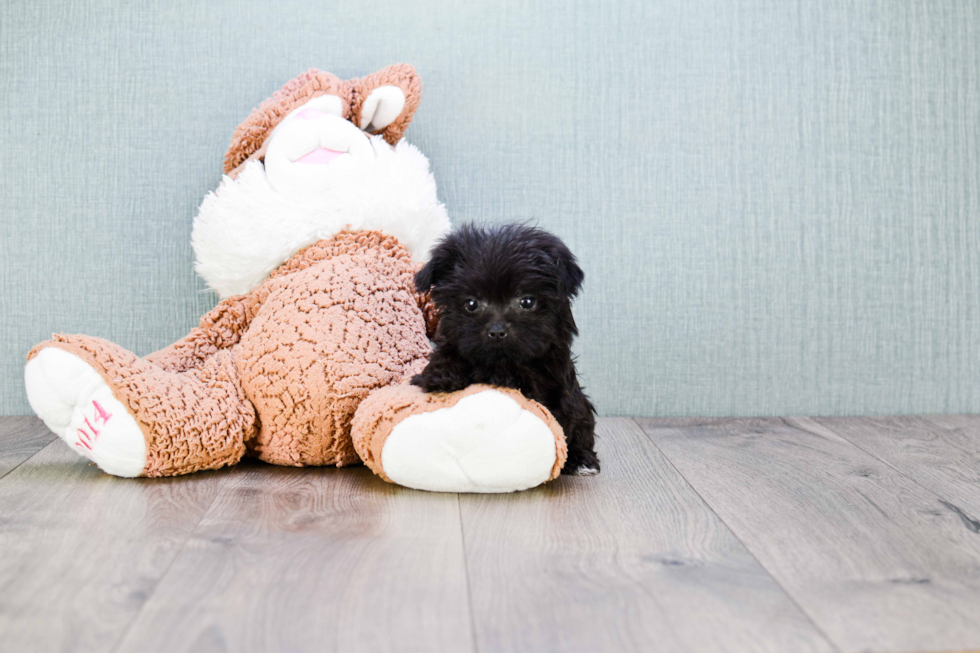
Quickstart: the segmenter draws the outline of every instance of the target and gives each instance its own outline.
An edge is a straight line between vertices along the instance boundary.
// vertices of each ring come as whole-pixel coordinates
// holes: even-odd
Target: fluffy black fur
[[[595,409],[580,387],[571,353],[571,342],[578,333],[570,304],[582,285],[584,274],[566,245],[557,237],[540,229],[519,224],[487,228],[465,226],[449,234],[435,247],[428,263],[419,271],[414,281],[419,292],[430,291],[439,316],[434,340],[436,347],[426,368],[411,381],[427,392],[453,392],[477,383],[517,388],[527,397],[545,405],[563,427],[568,447],[568,458],[562,473],[595,474],[600,467],[594,448]]]

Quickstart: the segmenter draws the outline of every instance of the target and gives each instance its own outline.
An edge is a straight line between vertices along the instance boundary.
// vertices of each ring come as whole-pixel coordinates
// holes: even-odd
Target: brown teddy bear
[[[142,359],[112,342],[84,335],[58,335],[32,348],[24,374],[29,401],[42,420],[73,449],[116,476],[171,476],[234,464],[246,454],[279,465],[347,465],[363,462],[385,480],[420,489],[440,491],[503,492],[529,488],[556,477],[565,461],[564,435],[547,410],[513,390],[475,386],[458,393],[427,395],[405,381],[424,367],[431,348],[427,337],[437,317],[414,288],[413,277],[449,224],[425,156],[401,138],[419,103],[421,84],[412,66],[394,65],[361,79],[345,80],[313,69],[298,76],[262,104],[237,128],[225,158],[223,182],[201,204],[192,235],[197,270],[222,299],[185,338]]]

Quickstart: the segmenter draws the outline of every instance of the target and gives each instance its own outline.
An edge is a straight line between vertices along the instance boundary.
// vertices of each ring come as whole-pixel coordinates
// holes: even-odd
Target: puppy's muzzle
[[[494,323],[488,328],[487,335],[490,340],[495,341],[501,341],[508,336],[506,325],[499,323]]]

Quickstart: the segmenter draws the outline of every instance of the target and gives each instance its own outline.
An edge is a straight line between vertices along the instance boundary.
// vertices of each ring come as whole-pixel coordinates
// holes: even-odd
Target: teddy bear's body
[[[397,66],[360,80],[343,81],[313,70],[289,83],[236,130],[222,184],[203,203],[193,231],[198,270],[223,299],[185,338],[143,359],[104,339],[79,335],[58,335],[31,350],[25,376],[29,400],[42,419],[71,446],[110,473],[122,476],[171,476],[233,464],[247,454],[274,464],[298,466],[366,463],[384,479],[423,489],[493,492],[529,488],[557,475],[565,459],[564,439],[551,414],[515,391],[476,386],[454,396],[426,395],[404,382],[424,367],[431,348],[426,333],[434,318],[412,280],[433,243],[449,226],[425,157],[399,138],[418,102],[419,84],[411,67]]]
[[[350,422],[359,404],[371,391],[403,380],[423,367],[430,352],[423,313],[412,280],[417,266],[396,239],[377,232],[344,233],[304,248],[250,293],[225,299],[186,338],[141,360],[111,342],[87,336],[62,336],[33,348],[29,359],[51,346],[75,354],[104,373],[115,395],[148,433],[148,454],[143,476],[166,476],[234,464],[246,453],[270,463],[295,466],[361,463],[350,436]],[[94,411],[86,437],[95,440],[105,418]],[[86,448],[83,435],[76,447]]]
[[[255,407],[258,425],[254,439],[245,442],[250,453],[267,462],[285,465],[346,465],[360,462],[350,438],[350,422],[360,402],[374,389],[396,383],[425,364],[429,351],[424,320],[412,282],[415,269],[406,250],[393,238],[374,232],[360,232],[322,241],[300,252],[249,296],[260,306],[233,352],[246,399]]]

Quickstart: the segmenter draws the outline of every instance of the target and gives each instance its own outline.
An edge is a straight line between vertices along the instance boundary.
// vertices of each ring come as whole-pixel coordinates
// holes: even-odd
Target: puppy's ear
[[[429,260],[415,276],[415,284],[417,292],[426,293],[434,286],[442,282],[451,274],[459,259],[460,253],[458,238],[455,234],[449,234],[433,248]]]
[[[580,290],[585,276],[583,271],[578,264],[576,258],[562,241],[552,236],[548,239],[553,241],[545,248],[557,269],[560,291],[569,298],[574,298]]]
[[[584,281],[584,272],[577,263],[574,255],[569,254],[569,258],[560,260],[560,266],[562,269],[564,289],[567,296],[571,298],[575,297],[581,288]]]
[[[584,272],[579,266],[574,256],[569,253],[567,257],[560,257],[558,261],[562,284],[564,293],[570,298],[574,298],[579,291],[584,281]]]

